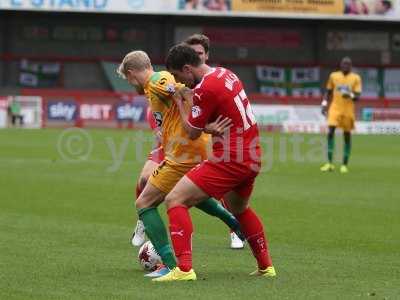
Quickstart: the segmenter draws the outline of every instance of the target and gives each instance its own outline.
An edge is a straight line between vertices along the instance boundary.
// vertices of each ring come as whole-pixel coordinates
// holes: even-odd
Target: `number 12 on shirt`
[[[256,119],[253,113],[249,102],[247,98],[247,96],[244,90],[242,89],[239,93],[239,94],[234,97],[234,101],[240,113],[243,122],[243,126],[244,130],[245,131],[251,127],[252,125],[256,124]]]

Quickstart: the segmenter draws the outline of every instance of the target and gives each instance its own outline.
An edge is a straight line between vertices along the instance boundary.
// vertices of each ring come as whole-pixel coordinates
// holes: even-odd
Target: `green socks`
[[[210,198],[206,200],[195,206],[197,208],[210,215],[218,218],[226,224],[230,229],[236,233],[239,237],[244,239],[243,236],[240,231],[240,225],[239,223],[233,215],[221,205],[218,201],[213,198]]]
[[[138,212],[139,217],[142,221],[145,227],[145,231],[148,237],[152,243],[154,247],[161,257],[164,264],[171,270],[176,266],[176,262],[174,254],[172,249],[169,243],[168,235],[163,222],[158,212],[157,208],[152,207],[148,208],[139,209]]]
[[[343,159],[343,164],[346,165],[348,164],[349,159],[351,151],[351,141],[349,140],[344,142]]]
[[[333,159],[333,155],[335,146],[334,135],[330,136],[328,134],[328,159],[329,163],[332,163]]]
[[[157,208],[152,207],[148,208],[138,209],[138,214],[144,225],[146,234],[156,250],[159,254],[164,264],[170,269],[176,268],[176,260],[172,249],[169,242],[168,235],[163,222]],[[233,215],[222,206],[219,202],[212,198],[210,198],[196,206],[196,207],[208,214],[219,218],[226,224],[241,238],[243,237],[240,231],[240,224]]]

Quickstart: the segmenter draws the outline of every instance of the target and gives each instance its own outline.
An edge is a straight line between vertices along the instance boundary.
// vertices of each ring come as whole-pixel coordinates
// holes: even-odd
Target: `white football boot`
[[[133,234],[131,240],[131,244],[134,246],[138,247],[145,243],[145,228],[143,222],[140,220],[138,220]]]
[[[244,248],[244,242],[233,232],[230,233],[231,241],[231,246],[230,244],[231,249],[240,249]]]

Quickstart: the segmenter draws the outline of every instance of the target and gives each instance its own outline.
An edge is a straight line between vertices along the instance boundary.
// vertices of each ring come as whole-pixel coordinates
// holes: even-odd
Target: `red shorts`
[[[225,162],[213,163],[206,160],[188,172],[186,176],[202,190],[209,195],[217,199],[221,199],[228,192],[233,191],[240,195],[241,197],[246,198],[250,197],[254,186],[254,181],[259,172],[253,171],[248,165],[232,162]]]
[[[148,155],[148,160],[150,160],[158,164],[162,162],[164,160],[165,156],[164,152],[162,147],[161,146],[157,148],[152,150]]]

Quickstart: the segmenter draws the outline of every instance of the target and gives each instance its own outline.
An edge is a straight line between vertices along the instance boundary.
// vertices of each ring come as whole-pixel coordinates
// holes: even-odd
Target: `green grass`
[[[191,283],[155,284],[144,278],[136,259],[137,250],[129,245],[130,234],[136,219],[133,203],[135,180],[144,162],[135,160],[137,132],[108,130],[88,130],[93,146],[92,151],[86,160],[66,161],[65,156],[70,149],[77,158],[84,156],[80,151],[91,149],[79,146],[80,140],[71,140],[71,148],[63,144],[57,147],[62,130],[0,130],[0,299],[356,299],[400,299],[400,140],[398,136],[355,136],[349,174],[343,175],[338,173],[320,174],[319,167],[323,161],[321,147],[311,146],[310,141],[325,138],[309,135],[300,148],[301,157],[293,158],[294,147],[287,143],[286,150],[278,141],[290,140],[290,135],[273,135],[273,146],[266,146],[267,162],[273,166],[258,176],[252,204],[262,217],[270,240],[270,247],[278,275],[274,280],[251,278],[246,274],[254,270],[255,264],[248,247],[242,251],[228,250],[228,232],[222,224],[193,210],[195,230],[194,241],[194,265],[200,280]],[[119,168],[114,167],[109,145],[113,145],[123,159]],[[150,148],[145,142],[143,154]],[[64,160],[58,149],[64,152]]]

